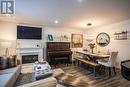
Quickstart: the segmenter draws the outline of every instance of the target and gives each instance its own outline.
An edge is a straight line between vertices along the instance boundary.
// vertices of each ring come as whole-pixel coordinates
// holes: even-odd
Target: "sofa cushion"
[[[6,74],[0,75],[0,87],[7,87],[7,86],[10,81],[10,80],[14,74],[15,73],[10,73]]]
[[[9,58],[5,56],[0,56],[0,70],[2,70],[8,68],[8,60]]]
[[[0,87],[13,87],[14,84],[18,77],[21,70],[20,64],[19,66],[7,69],[3,70],[0,70]]]
[[[8,61],[9,59],[8,63],[9,69],[11,67],[15,67],[17,64],[17,60],[16,55],[11,56],[7,57],[9,58]]]

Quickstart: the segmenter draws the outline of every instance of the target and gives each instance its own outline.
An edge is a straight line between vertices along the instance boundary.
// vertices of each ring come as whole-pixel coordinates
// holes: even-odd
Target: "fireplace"
[[[22,58],[22,64],[29,63],[33,63],[37,61],[38,61],[38,55],[23,55]]]
[[[37,48],[20,48],[16,50],[16,52],[18,56],[19,60],[20,58],[21,64],[30,63],[34,63],[36,61],[40,61],[40,62],[44,59],[43,56],[43,49]]]

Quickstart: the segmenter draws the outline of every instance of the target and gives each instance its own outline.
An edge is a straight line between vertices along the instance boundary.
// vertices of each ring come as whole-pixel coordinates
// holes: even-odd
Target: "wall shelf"
[[[114,33],[114,39],[117,40],[127,40],[127,31],[121,31],[123,32]]]

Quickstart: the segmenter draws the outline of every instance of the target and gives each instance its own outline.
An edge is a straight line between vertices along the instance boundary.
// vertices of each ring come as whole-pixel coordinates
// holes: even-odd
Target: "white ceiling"
[[[31,20],[44,25],[47,26],[60,27],[64,27],[81,28],[85,23],[85,25],[90,22],[94,25],[92,26],[99,26],[107,24],[109,24],[121,21],[130,19],[130,0],[15,0],[15,19],[17,19],[17,21],[22,22],[26,20]],[[54,20],[58,20],[59,22],[57,25],[56,23],[55,25]]]

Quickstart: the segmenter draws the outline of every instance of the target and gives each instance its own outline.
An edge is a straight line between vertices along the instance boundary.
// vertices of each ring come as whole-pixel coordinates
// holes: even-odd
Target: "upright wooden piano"
[[[70,48],[70,42],[47,42],[47,60],[49,63],[49,64],[57,66],[56,65],[56,64],[63,63],[67,63],[67,64],[71,61],[72,57],[72,52]]]

